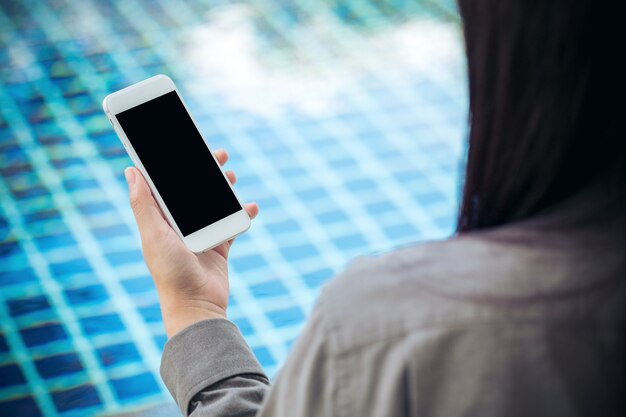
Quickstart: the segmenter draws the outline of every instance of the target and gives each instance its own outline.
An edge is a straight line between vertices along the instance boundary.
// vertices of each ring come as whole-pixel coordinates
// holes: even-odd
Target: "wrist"
[[[225,309],[209,302],[201,301],[169,303],[161,301],[161,308],[163,321],[167,337],[170,338],[186,328],[200,321],[210,319],[227,318]]]

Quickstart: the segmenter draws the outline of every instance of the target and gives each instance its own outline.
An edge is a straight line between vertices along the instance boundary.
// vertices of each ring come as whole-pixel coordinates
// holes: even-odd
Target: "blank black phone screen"
[[[147,172],[183,235],[187,236],[242,209],[226,181],[220,169],[176,92],[172,91],[142,104],[115,115]]]

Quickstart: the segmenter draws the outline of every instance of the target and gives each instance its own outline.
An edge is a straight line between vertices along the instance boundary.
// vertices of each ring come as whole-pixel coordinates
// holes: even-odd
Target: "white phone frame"
[[[251,220],[221,167],[220,171],[236,198],[241,209],[234,213],[220,220],[186,236],[183,235],[164,202],[129,140],[118,121],[116,115],[124,111],[142,104],[170,92],[175,91],[180,99],[206,144],[206,141],[199,130],[198,126],[173,82],[168,76],[160,74],[137,83],[106,96],[103,101],[103,109],[113,126],[125,149],[136,166],[144,176],[161,210],[167,219],[170,225],[189,249],[197,253],[206,251],[248,230],[251,224]],[[220,165],[212,151],[210,151],[215,164]]]

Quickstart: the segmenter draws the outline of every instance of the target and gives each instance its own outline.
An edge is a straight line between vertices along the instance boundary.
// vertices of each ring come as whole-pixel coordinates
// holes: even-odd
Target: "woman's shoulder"
[[[319,304],[332,326],[343,334],[348,343],[366,343],[432,327],[469,327],[486,323],[508,325],[517,321],[547,324],[564,321],[569,322],[592,316],[609,321],[622,318],[623,314],[619,306],[624,303],[625,289],[621,276],[625,266],[622,257],[598,259],[593,253],[586,254],[574,247],[569,237],[545,236],[540,231],[513,227],[504,229],[463,235],[440,241],[423,243],[385,254],[357,258],[337,277],[329,282],[322,291]]]

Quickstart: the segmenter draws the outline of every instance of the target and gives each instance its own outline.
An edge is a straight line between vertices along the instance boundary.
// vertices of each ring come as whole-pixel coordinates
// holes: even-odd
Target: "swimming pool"
[[[100,109],[101,99],[110,92],[158,73],[170,74],[182,91],[211,148],[226,148],[231,154],[229,165],[238,175],[237,191],[244,200],[257,201],[262,211],[249,232],[239,238],[231,253],[231,295],[229,312],[269,375],[276,374],[323,284],[355,256],[387,251],[416,241],[445,237],[454,230],[467,104],[462,44],[455,11],[451,1],[255,1],[249,2],[87,1],[3,2],[0,12],[0,415],[44,416],[97,415],[124,411],[172,400],[158,377],[159,358],[165,340],[156,293],[142,258],[122,172],[131,162]]]

